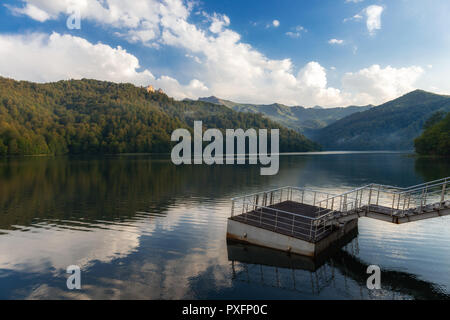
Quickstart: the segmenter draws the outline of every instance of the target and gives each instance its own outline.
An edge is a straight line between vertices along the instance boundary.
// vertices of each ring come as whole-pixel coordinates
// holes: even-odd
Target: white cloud
[[[376,30],[380,30],[382,26],[381,17],[384,10],[383,6],[376,5],[372,5],[367,7],[363,10],[357,14],[350,18],[347,18],[343,20],[344,23],[350,21],[361,21],[366,16],[366,25],[367,29],[371,35],[375,34]]]
[[[355,103],[360,103],[364,104],[368,103],[377,104],[390,100],[416,89],[415,84],[424,72],[421,67],[415,66],[400,68],[396,68],[389,66],[382,68],[378,65],[372,65],[371,67],[363,69],[355,73],[346,73],[343,78],[343,89],[348,93],[352,94],[352,98]]]
[[[214,33],[218,33],[222,32],[223,28],[229,26],[230,22],[230,20],[228,16],[224,15],[219,15],[216,13],[215,12],[213,17],[211,17],[212,21],[211,25],[209,29],[210,31]]]
[[[163,76],[153,82],[171,96],[179,99],[190,98],[192,99],[207,95],[209,94],[209,90],[207,86],[201,81],[197,79],[191,80],[188,85],[182,85],[175,79],[168,76]]]
[[[363,19],[363,16],[359,13],[353,16],[354,17],[344,19],[343,21],[344,23],[348,21],[359,21]]]
[[[28,3],[22,8],[15,7],[8,5],[4,5],[8,8],[15,14],[18,15],[26,15],[33,19],[38,21],[40,22],[44,22],[50,19],[51,17],[47,12],[33,5]]]
[[[55,33],[51,35],[33,34],[26,36],[0,36],[0,74],[14,78],[41,82],[72,78],[94,78],[119,82],[130,82],[140,85],[153,84],[177,99],[213,95],[242,102],[265,103],[278,102],[291,105],[322,106],[340,106],[351,103],[355,100],[366,103],[392,96],[391,92],[401,92],[403,88],[411,87],[411,78],[398,77],[384,89],[373,90],[384,85],[374,71],[369,77],[366,71],[374,67],[344,76],[344,91],[328,86],[326,70],[317,62],[310,62],[304,66],[294,66],[290,59],[272,60],[248,44],[241,41],[240,35],[229,28],[230,20],[227,16],[215,13],[211,15],[205,14],[207,26],[191,24],[188,20],[192,10],[192,3],[179,0],[139,0],[126,2],[118,0],[85,0],[78,3],[83,18],[97,22],[131,41],[153,46],[167,46],[178,48],[195,66],[195,76],[186,84],[180,84],[175,78],[165,75],[155,76],[148,70],[141,69],[137,58],[120,47],[114,48],[104,44],[93,44],[81,38]],[[26,0],[27,4],[35,6],[53,19],[65,13],[67,6],[75,0]],[[366,78],[367,88],[356,85],[354,77]],[[378,28],[375,11],[369,10],[372,18],[371,28]],[[292,32],[307,32],[303,27],[299,26]],[[352,89],[347,93],[346,88]]]
[[[50,35],[36,33],[27,35],[0,35],[0,58],[2,62],[0,66],[0,75],[21,80],[28,80],[40,82],[57,81],[63,79],[73,79],[90,78],[118,82],[129,82],[139,85],[146,85],[152,83],[171,90],[174,96],[181,98],[197,96],[205,91],[205,87],[199,80],[193,80],[186,86],[180,85],[177,80],[164,76],[156,79],[152,73],[148,70],[139,71],[140,67],[138,59],[120,47],[114,48],[101,43],[93,44],[82,38],[54,33]]]
[[[290,32],[286,32],[285,34],[290,37],[293,38],[298,38],[302,35],[298,32],[294,32],[288,31]]]
[[[290,37],[293,38],[299,38],[303,35],[301,34],[307,32],[307,28],[306,30],[303,26],[299,25],[294,28],[293,31],[286,32],[285,34]]]
[[[192,59],[196,62],[196,63],[201,64],[202,62],[200,58],[196,56],[188,54],[185,54],[185,57]]]
[[[163,39],[167,45],[183,48],[190,51],[194,54],[203,56],[203,64],[199,68],[201,75],[200,79],[209,87],[211,94],[225,98],[245,102],[267,103],[277,101],[282,103],[314,105],[319,103],[325,105],[340,103],[338,95],[335,89],[313,86],[311,81],[301,81],[293,75],[294,67],[290,59],[276,60],[269,59],[249,45],[241,42],[239,34],[227,29],[222,32],[215,37],[211,37],[196,27],[185,22],[179,23],[176,28],[172,28],[163,33]],[[163,21],[168,25],[174,25],[169,21]]]
[[[344,44],[344,40],[338,39],[331,39],[327,42],[330,44],[336,44],[340,45]]]
[[[80,12],[82,21],[84,19],[94,21],[104,26],[110,26],[120,30],[119,34],[123,36],[131,42],[136,42],[140,41],[148,45],[158,37],[160,33],[159,24],[161,14],[163,10],[168,14],[184,19],[189,15],[189,6],[185,6],[180,0],[167,0],[163,2],[156,0],[138,0],[134,1],[112,0],[85,0],[81,1],[75,0],[22,0],[25,4],[25,9],[9,7],[14,13],[26,15],[33,19],[40,21],[51,19],[56,19],[62,16],[67,16],[75,8]],[[33,10],[26,8],[34,8]]]
[[[100,43],[93,44],[82,38],[54,33],[50,35],[35,33],[27,35],[0,35],[0,56],[3,63],[0,66],[1,75],[17,78],[45,82],[72,78],[76,79],[86,77],[119,82],[132,82],[138,84],[144,84],[155,78],[148,70],[139,72],[139,60],[120,47],[114,48]]]
[[[273,20],[272,25],[276,28],[280,26],[280,22],[277,20]]]
[[[327,78],[325,69],[319,63],[315,62],[310,62],[299,72],[298,77],[299,81],[306,86],[309,87],[326,88],[327,82]]]
[[[366,25],[368,30],[370,34],[374,34],[376,30],[382,29],[381,28],[381,16],[384,9],[383,7],[376,5],[371,5],[365,9],[365,11],[367,18]]]

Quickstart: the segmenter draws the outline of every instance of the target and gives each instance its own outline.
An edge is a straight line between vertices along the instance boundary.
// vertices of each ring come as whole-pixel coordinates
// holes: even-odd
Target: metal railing
[[[378,184],[370,184],[338,195],[319,190],[294,187],[290,186],[252,194],[232,199],[231,217],[238,216],[248,222],[267,228],[273,228],[277,231],[295,236],[301,236],[313,240],[319,239],[330,230],[330,220],[362,211],[379,210],[386,214],[395,215],[403,213],[414,213],[419,214],[431,210],[435,210],[450,206],[450,177],[441,179],[405,188],[396,187]],[[291,201],[312,206],[315,210],[309,216],[281,210],[272,206],[286,201]]]
[[[257,225],[264,228],[272,228],[276,231],[294,236],[298,236],[312,240],[316,240],[322,237],[331,228],[326,223],[328,214],[321,215],[322,212],[318,211],[311,216],[294,213],[271,207],[277,204],[287,201],[293,201],[298,203],[307,204],[314,207],[319,206],[319,204],[336,195],[324,191],[293,187],[284,187],[263,192],[256,193],[232,199],[232,208],[231,216],[238,216],[245,222]]]

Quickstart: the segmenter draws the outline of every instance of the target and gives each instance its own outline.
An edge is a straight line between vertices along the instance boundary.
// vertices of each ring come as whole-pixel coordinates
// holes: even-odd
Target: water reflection
[[[335,269],[333,264],[329,265],[329,259],[339,251],[353,239],[357,237],[358,231],[356,227],[353,231],[343,237],[336,243],[318,256],[314,258],[293,254],[247,244],[243,244],[232,241],[227,241],[227,248],[228,260],[231,261],[232,277],[232,281],[239,281],[247,283],[255,282],[262,286],[274,287],[283,290],[309,293],[314,296],[318,296],[325,288],[331,285],[335,277]]]
[[[386,269],[382,269],[382,290],[367,290],[366,282],[369,275],[366,272],[369,265],[358,258],[358,242],[356,238],[342,249],[329,251],[316,259],[289,254],[246,244],[228,243],[228,255],[231,265],[233,280],[248,283],[254,282],[264,287],[274,287],[282,290],[304,292],[318,297],[329,288],[336,289],[336,283],[342,282],[343,286],[339,286],[340,296],[334,296],[338,298],[405,299],[434,299],[445,300],[450,298],[443,288],[422,280],[416,276],[409,273]]]
[[[143,156],[124,156],[96,158],[28,158],[0,160],[0,298],[91,298],[112,299],[253,298],[361,298],[361,284],[356,276],[343,277],[337,258],[326,258],[322,263],[314,262],[312,268],[303,266],[296,268],[295,288],[311,286],[311,274],[301,279],[302,270],[325,280],[314,285],[313,289],[288,291],[275,287],[263,290],[262,284],[235,281],[241,273],[239,261],[233,273],[225,239],[226,219],[230,211],[230,198],[234,196],[287,185],[312,187],[337,192],[372,182],[407,186],[422,182],[435,175],[450,176],[450,163],[443,161],[424,162],[403,154],[360,154],[291,155],[281,157],[279,175],[272,177],[260,176],[259,166],[174,166],[167,157]],[[405,297],[421,298],[444,297],[450,292],[450,280],[448,276],[450,250],[447,219],[442,222],[410,225],[402,229],[362,221],[358,240],[362,251],[351,256],[372,263],[386,262],[391,268],[413,270],[405,273],[422,280],[420,285],[396,289],[399,284],[388,289],[390,295],[403,293]],[[81,265],[83,274],[83,291],[70,293],[65,286],[65,268],[72,264]],[[331,267],[334,262],[334,280],[329,284],[323,270]],[[256,261],[246,263],[260,268],[268,263]],[[427,283],[433,288],[442,288],[442,295],[425,287]],[[352,283],[351,290],[346,290],[346,282]],[[429,264],[435,256],[439,263]],[[366,291],[364,298],[371,298]]]

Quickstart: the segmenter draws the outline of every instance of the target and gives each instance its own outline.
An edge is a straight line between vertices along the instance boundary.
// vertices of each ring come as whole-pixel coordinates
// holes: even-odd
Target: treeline
[[[415,148],[417,153],[423,155],[429,155],[450,156],[450,113],[441,112],[437,112],[429,119],[427,121],[424,126],[424,131],[421,136],[415,139]]]
[[[222,129],[231,128],[268,128],[279,128],[277,124],[256,114],[239,113],[225,107],[203,102],[177,101],[164,94],[156,93],[148,93],[145,89],[129,84],[121,84],[92,80],[74,80],[43,84],[0,78],[0,155],[73,154],[148,153],[169,153],[173,145],[170,140],[171,133],[178,128],[186,128],[192,132],[193,120],[202,120],[205,127]],[[280,128],[280,151],[286,152],[319,150],[318,145],[292,130]]]

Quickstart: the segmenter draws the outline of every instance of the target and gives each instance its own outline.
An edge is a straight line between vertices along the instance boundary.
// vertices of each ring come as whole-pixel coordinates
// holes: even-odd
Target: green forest
[[[194,120],[202,121],[206,128],[232,129],[264,128],[269,129],[280,128],[280,152],[299,152],[319,150],[320,146],[295,131],[282,127],[258,114],[236,112],[226,107],[200,101],[177,101],[162,93],[148,93],[146,89],[129,84],[122,84],[86,79],[65,81],[43,84],[12,80],[0,77],[0,155],[81,154],[153,153],[169,153],[174,143],[170,142],[171,133],[178,128],[186,128],[192,132]]]
[[[415,148],[417,153],[423,155],[429,155],[450,156],[450,113],[445,114],[444,112],[437,112],[429,119],[427,121],[424,126],[424,131],[421,136],[415,139]]]

